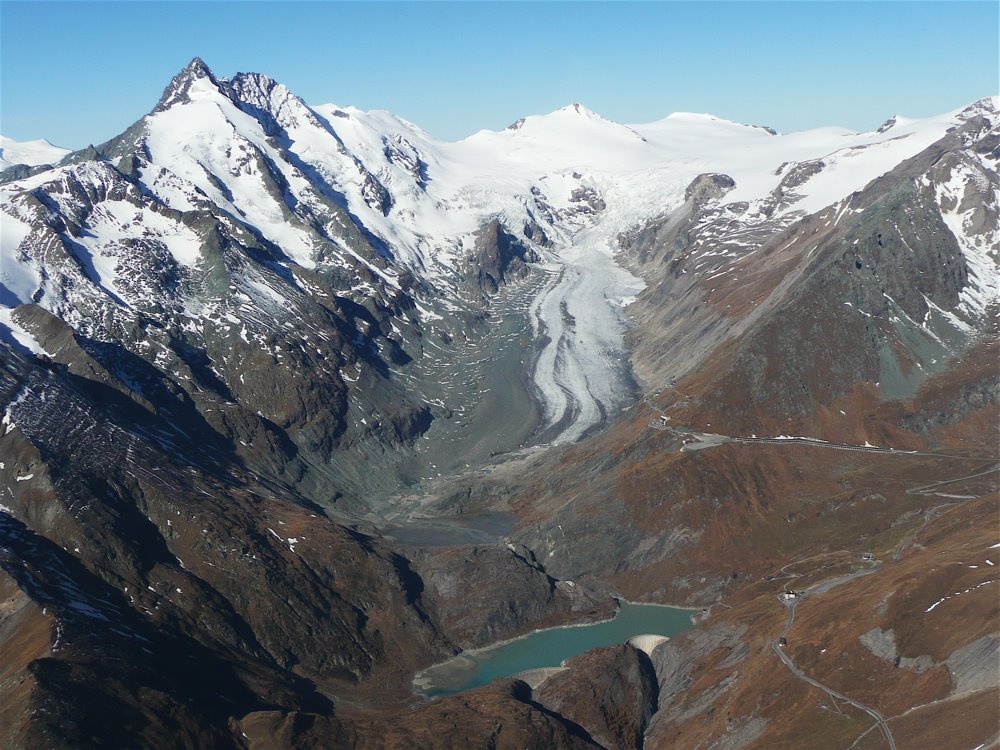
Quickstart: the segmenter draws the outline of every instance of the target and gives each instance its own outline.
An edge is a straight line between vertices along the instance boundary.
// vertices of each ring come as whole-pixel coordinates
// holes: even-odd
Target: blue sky
[[[937,114],[1000,91],[1000,5],[996,2],[646,2],[460,3],[390,2],[1,2],[0,7],[0,131],[19,140],[42,137],[73,149],[114,136],[150,109],[173,74],[197,54],[221,77],[248,70],[268,73],[310,102],[389,109],[442,138],[457,139],[483,128],[500,129],[523,115],[546,112],[576,100],[620,122],[646,122],[676,111],[697,111],[790,131],[828,124],[869,130],[896,112],[915,117]]]

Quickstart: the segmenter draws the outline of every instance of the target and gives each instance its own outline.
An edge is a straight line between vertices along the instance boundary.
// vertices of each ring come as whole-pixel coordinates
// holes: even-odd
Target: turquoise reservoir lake
[[[614,619],[594,624],[553,628],[539,631],[488,649],[467,652],[424,670],[414,678],[415,690],[429,697],[448,695],[486,684],[499,677],[507,677],[531,669],[560,666],[562,661],[592,648],[623,643],[633,636],[647,634],[673,636],[690,627],[692,610],[653,605],[623,603]]]

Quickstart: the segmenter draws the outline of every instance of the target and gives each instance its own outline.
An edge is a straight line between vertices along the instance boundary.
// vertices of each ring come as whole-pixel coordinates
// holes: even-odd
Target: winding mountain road
[[[788,669],[799,679],[818,688],[832,697],[855,707],[863,711],[873,718],[886,740],[890,750],[896,750],[896,745],[886,719],[877,711],[836,691],[806,675],[797,667],[777,643],[773,643],[772,648]]]
[[[810,677],[797,667],[781,645],[782,639],[786,638],[794,622],[796,606],[802,599],[797,597],[793,599],[779,599],[788,609],[789,615],[780,637],[771,643],[772,649],[786,667],[799,679],[827,693],[830,697],[851,705],[866,713],[873,718],[886,740],[890,750],[896,750],[896,745],[886,719],[881,713],[829,687]],[[801,592],[799,597],[812,593],[822,593],[834,587],[860,577],[868,575],[879,569],[879,563],[874,560],[869,569],[839,576],[816,583]]]
[[[803,445],[811,447],[857,452],[890,454],[904,456],[917,456],[945,458],[980,462],[995,461],[997,456],[976,456],[949,454],[931,451],[898,449],[884,446],[844,444],[831,442],[816,438],[797,436],[759,437],[732,436],[720,434],[700,432],[668,424],[660,419],[650,420],[648,426],[653,429],[668,432],[685,440],[682,450],[691,451],[707,449],[728,443],[781,445]],[[928,494],[919,491],[940,484],[952,483],[959,480],[952,479],[941,482],[929,484],[926,488],[916,488],[907,494]],[[991,469],[965,478],[984,475],[997,469]]]
[[[788,617],[780,637],[771,643],[772,649],[782,662],[798,679],[823,691],[833,698],[843,701],[865,712],[875,720],[876,724],[856,739],[852,747],[864,736],[877,726],[884,737],[890,750],[896,750],[896,745],[887,719],[876,710],[844,695],[807,675],[795,664],[782,645],[795,621],[796,607],[806,595],[823,593],[834,587],[874,572],[881,567],[880,561],[869,560],[869,568],[817,582],[801,591],[797,597],[790,599],[779,596],[779,601],[788,608]],[[929,495],[940,494],[932,491],[941,486],[988,475],[1000,470],[1000,465],[995,465],[988,469],[959,477],[910,488],[905,492],[915,495]],[[957,501],[939,505],[925,510],[923,522],[913,535],[899,545],[892,558],[894,562],[898,560],[907,543],[912,542],[923,528],[936,517],[939,510],[958,505],[975,496],[955,496]],[[823,553],[783,566],[779,571],[784,574],[791,565],[840,554],[852,554],[845,550]],[[784,577],[799,577],[794,573]]]

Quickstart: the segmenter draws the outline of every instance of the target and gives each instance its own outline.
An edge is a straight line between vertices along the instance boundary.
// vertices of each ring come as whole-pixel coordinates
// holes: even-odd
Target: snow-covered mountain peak
[[[176,104],[188,101],[191,88],[199,81],[208,81],[213,87],[218,87],[219,83],[215,76],[201,58],[195,56],[182,70],[173,77],[165,89],[153,112],[158,112],[168,109]]]
[[[611,144],[618,142],[643,142],[643,137],[629,127],[611,120],[577,102],[542,115],[532,115],[521,118],[501,131],[481,130],[465,140],[473,142],[490,142],[507,139],[539,141],[549,141],[571,146],[579,146],[596,138],[610,140]]]
[[[978,116],[983,116],[993,127],[1000,121],[1000,96],[982,97],[961,110],[957,117],[961,121],[967,121],[972,118]]]
[[[19,142],[12,138],[0,135],[0,171],[16,164],[24,164],[32,166],[56,163],[69,153],[69,150],[54,145],[44,139]]]
[[[570,113],[574,113],[590,120],[596,120],[611,121],[581,103],[575,102],[560,108],[555,111]]]
[[[939,117],[919,118],[908,117],[898,113],[889,118],[874,132],[880,134],[888,134],[892,136],[907,134],[929,122],[946,118],[953,124],[965,123],[976,117],[983,117],[989,127],[993,127],[1000,123],[1000,96],[991,96],[979,99],[950,113]]]
[[[587,119],[613,122],[580,103],[572,103],[559,108],[545,115],[534,115],[522,117],[504,129],[506,131],[516,131],[521,129],[529,120],[536,121],[554,116],[559,116],[562,114],[575,114]]]

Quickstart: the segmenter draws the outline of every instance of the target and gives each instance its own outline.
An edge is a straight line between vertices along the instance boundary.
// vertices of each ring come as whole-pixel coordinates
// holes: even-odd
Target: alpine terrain
[[[578,104],[448,143],[387,112],[306,103],[283,85],[257,72],[219,78],[197,57],[171,80],[150,113],[107,142],[71,153],[43,141],[2,140],[0,183],[0,737],[5,748],[897,748],[982,749],[1000,744],[1000,586],[998,313],[1000,309],[1000,98],[985,98],[931,119],[892,117],[873,133],[832,127],[791,134],[685,112],[649,124],[619,125]],[[423,671],[454,656],[548,627],[608,620],[625,601],[690,607],[691,626],[672,639],[649,638],[583,651],[559,668],[504,678],[473,689],[427,698]]]

